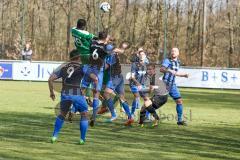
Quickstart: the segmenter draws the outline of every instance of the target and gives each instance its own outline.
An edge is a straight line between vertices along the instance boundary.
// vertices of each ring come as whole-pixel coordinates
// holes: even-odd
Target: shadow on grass
[[[42,155],[46,159],[55,157],[50,151],[53,150],[57,150],[60,156],[68,158],[69,155],[76,158],[79,154],[83,154],[90,159],[159,159],[160,157],[164,159],[190,159],[199,158],[220,159],[224,160],[229,159],[235,160],[240,159],[240,149],[239,128],[223,126],[195,126],[181,127],[171,124],[161,123],[158,128],[150,129],[152,128],[126,127],[122,126],[122,121],[117,121],[114,123],[108,123],[98,122],[95,127],[89,129],[87,137],[87,144],[80,148],[76,145],[79,135],[78,125],[75,123],[72,124],[66,123],[60,135],[58,145],[59,148],[52,148],[49,142],[49,138],[53,129],[54,117],[49,114],[35,113],[31,114],[23,113],[0,113],[0,142],[3,149],[6,142],[14,142],[15,145],[24,147],[25,151],[21,151],[26,157],[18,157],[15,159],[31,159],[34,155],[34,151],[31,153],[27,153],[34,148],[38,151],[44,150],[47,154]],[[12,152],[0,153],[0,157],[5,157],[5,159],[12,158]],[[14,152],[21,152],[17,148]],[[68,154],[61,153],[65,150]],[[98,156],[97,158],[93,156],[92,155]]]

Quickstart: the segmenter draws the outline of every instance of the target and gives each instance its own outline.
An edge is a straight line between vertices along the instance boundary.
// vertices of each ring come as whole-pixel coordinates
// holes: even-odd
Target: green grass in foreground
[[[87,137],[87,141],[85,145],[81,146],[77,144],[79,140],[79,127],[77,122],[71,123],[66,122],[60,134],[59,141],[54,144],[50,144],[50,137],[52,133],[55,116],[54,107],[58,103],[59,98],[54,102],[50,101],[48,90],[47,83],[43,82],[26,82],[0,81],[0,159],[35,160],[41,159],[48,160],[58,159],[61,160],[69,159],[78,160],[92,160],[121,159],[127,160],[131,159],[144,160],[162,159],[166,160],[187,159],[191,160],[208,159],[225,160],[230,159],[235,160],[240,159],[240,112],[239,99],[240,95],[239,91],[214,90],[198,89],[181,89],[182,95],[184,99],[184,106],[185,116],[188,120],[189,126],[185,127],[178,127],[172,117],[176,114],[174,102],[169,97],[169,101],[161,110],[161,114],[166,116],[161,122],[159,127],[153,129],[149,127],[141,128],[137,127],[135,123],[133,127],[125,127],[122,125],[124,121],[120,118],[114,123],[104,123],[104,119],[107,115],[99,118],[99,122],[94,128],[90,128]],[[126,96],[131,98],[131,93]]]

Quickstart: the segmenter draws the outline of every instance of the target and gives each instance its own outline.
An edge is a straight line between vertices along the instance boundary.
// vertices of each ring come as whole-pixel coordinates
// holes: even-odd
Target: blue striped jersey
[[[173,60],[169,58],[165,58],[167,59],[164,59],[161,66],[167,68],[165,69],[170,69],[176,71],[176,73],[179,69],[180,65],[180,61],[177,59],[178,60]],[[167,85],[169,86],[175,84],[175,78],[176,76],[169,72],[165,72],[167,73],[164,73],[163,80],[166,84]]]
[[[81,91],[80,86],[81,81],[84,75],[83,68],[79,63],[75,62],[70,62],[65,64],[64,64],[59,67],[58,69],[53,72],[57,77],[62,79],[62,89],[61,93],[63,94],[70,95],[81,95]]]
[[[136,63],[132,63],[131,68],[131,72],[134,76],[137,81],[141,84],[144,85],[145,81],[145,77],[147,66],[146,68],[146,64],[141,65],[139,62],[134,62]],[[132,81],[130,81],[130,85],[137,85]]]

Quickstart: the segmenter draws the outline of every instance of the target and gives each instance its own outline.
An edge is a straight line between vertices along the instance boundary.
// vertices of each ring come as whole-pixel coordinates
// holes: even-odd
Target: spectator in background
[[[138,51],[132,54],[131,59],[130,57],[130,61],[131,63],[139,61],[139,53],[144,51],[142,47],[138,48]]]
[[[31,61],[32,59],[32,50],[30,48],[30,43],[26,43],[26,44],[24,48],[21,53],[22,55],[22,60],[27,60]]]
[[[155,49],[148,49],[147,54],[148,52],[148,58],[151,63],[158,63],[158,54],[153,50]]]

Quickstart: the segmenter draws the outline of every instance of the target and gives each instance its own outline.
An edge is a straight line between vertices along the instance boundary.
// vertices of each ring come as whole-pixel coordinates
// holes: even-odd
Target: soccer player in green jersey
[[[92,40],[95,36],[87,31],[85,30],[86,26],[86,20],[82,19],[78,19],[77,24],[77,26],[72,28],[71,31],[72,35],[74,39],[74,44],[76,48],[80,55],[81,61],[84,66],[83,68],[83,72],[85,73],[88,67],[87,64],[89,64],[90,48],[92,41]],[[72,107],[71,111],[68,118],[69,121],[72,121],[73,112],[74,114],[76,111],[74,107]],[[90,90],[90,87],[87,91],[86,96],[89,97],[90,97],[91,88]],[[88,100],[90,100],[89,98]]]
[[[86,21],[83,19],[78,19],[77,24],[77,26],[72,28],[71,31],[72,35],[74,39],[74,42],[75,46],[77,49],[79,51],[82,64],[89,64],[90,47],[92,40],[95,36],[87,31],[85,30],[84,30],[86,26]]]

